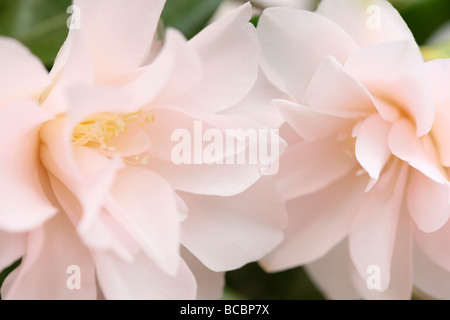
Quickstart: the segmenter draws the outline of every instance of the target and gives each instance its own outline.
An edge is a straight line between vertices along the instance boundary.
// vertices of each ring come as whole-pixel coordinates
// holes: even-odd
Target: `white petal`
[[[359,212],[363,201],[366,196],[364,189],[368,181],[367,176],[358,176],[353,169],[350,173],[323,189],[314,193],[291,200],[285,205],[289,216],[288,226],[285,231],[285,240],[274,250],[263,259],[263,264],[266,270],[275,271],[286,269],[313,262],[323,256],[344,238],[348,235]]]
[[[35,102],[27,100],[18,100],[0,109],[0,151],[1,176],[0,183],[0,201],[2,205],[0,212],[0,226],[4,231],[13,232],[20,232],[34,229],[53,216],[57,211],[50,202],[44,192],[39,176],[40,163],[39,158],[39,131],[41,124],[52,118],[38,106]]]
[[[347,144],[344,142],[336,141],[336,137],[329,137],[329,138],[317,140],[309,143],[301,143],[291,146],[282,156],[280,162],[280,169],[278,173],[274,178],[285,200],[290,200],[300,196],[313,193],[325,188],[332,183],[348,174],[351,169],[355,168],[356,162],[347,152]]]
[[[353,281],[354,285],[360,293],[364,299],[389,300],[410,300],[412,293],[413,270],[412,261],[413,242],[412,239],[412,225],[404,203],[399,217],[398,226],[396,233],[389,275],[384,272],[380,265],[372,265],[365,270],[365,277],[361,278],[360,274],[353,267]],[[377,283],[370,278],[379,276],[381,277],[381,285],[383,282],[383,278],[389,277],[390,279],[388,288],[381,292],[377,288],[370,287]],[[380,267],[380,273],[378,274],[373,267]],[[369,248],[367,254],[372,253]]]
[[[430,233],[426,233],[416,228],[415,235],[416,242],[421,249],[428,257],[432,262],[450,273],[450,223],[448,220],[447,223],[437,231]]]
[[[418,246],[414,246],[414,283],[421,292],[436,298],[446,300],[450,299],[450,272],[440,267],[431,261],[423,251]]]
[[[36,57],[24,46],[16,40],[4,37],[0,37],[0,70],[2,70],[0,77],[0,104],[4,104],[9,102],[16,97],[31,98],[39,94],[49,82],[48,73],[40,60]]]
[[[285,100],[274,100],[273,103],[287,122],[297,133],[301,137],[307,141],[311,141],[332,135],[336,136],[343,132],[344,133],[350,131],[357,120],[351,117],[349,118],[342,118],[338,116],[331,115],[318,109],[313,107],[295,103]]]
[[[327,56],[333,55],[340,63],[344,63],[348,56],[359,47],[343,29],[328,19],[313,13],[290,8],[269,8],[264,11],[260,18],[257,29],[262,49],[261,66],[268,80],[284,92],[291,95],[296,102],[306,104],[306,90],[317,67]]]
[[[395,122],[392,127],[389,137],[388,143],[392,153],[396,156],[421,172],[438,183],[447,183],[446,173],[439,162],[439,158],[434,147],[434,144],[430,135],[428,135],[418,138],[415,134],[413,125],[407,119],[402,119]]]
[[[416,124],[416,130],[417,136],[422,136],[430,131],[434,120],[434,109],[432,92],[421,53],[419,48],[413,40],[384,43],[363,49],[351,55],[345,64],[345,70],[351,74],[367,88],[373,96],[410,116]],[[375,104],[382,117],[387,120],[391,120],[382,112],[385,112],[382,105]]]
[[[197,283],[197,293],[196,300],[217,300],[221,298],[223,294],[223,290],[225,285],[225,272],[215,272],[209,269],[192,254],[186,249],[182,247],[182,256],[191,271],[194,275]]]
[[[207,27],[188,42],[200,56],[203,67],[203,75],[200,82],[194,89],[172,101],[176,105],[184,110],[213,113],[221,111],[232,106],[244,98],[256,81],[258,69],[259,46],[253,25],[248,22],[251,17],[251,7],[248,2]]]
[[[391,152],[388,145],[388,140],[391,124],[383,119],[378,114],[374,114],[363,121],[358,131],[356,142],[355,151],[356,157],[363,168],[368,172],[372,179],[378,180],[380,174],[391,155]]]
[[[436,109],[436,114],[435,121],[433,125],[432,132],[435,142],[439,151],[441,163],[445,166],[450,166],[450,139],[448,139],[448,135],[450,124],[450,108],[448,107],[450,103],[450,93],[446,84],[450,83],[450,59],[441,59],[432,61],[426,63],[427,68],[430,78],[433,90],[434,101]]]
[[[283,119],[272,103],[273,98],[282,98],[287,97],[268,81],[264,73],[260,70],[257,81],[252,89],[246,97],[237,104],[230,108],[221,112],[221,114],[232,115],[240,115],[254,120],[270,128],[279,128],[284,121]]]
[[[117,300],[180,300],[195,299],[197,289],[195,279],[193,275],[183,260],[179,258],[179,267],[176,275],[172,276],[165,274],[144,252],[137,255],[134,262],[128,263],[111,254],[97,252],[94,256],[97,272],[98,280],[106,299]]]
[[[382,276],[380,282],[380,291],[384,291],[389,286],[390,280],[391,263],[397,234],[399,216],[401,211],[407,175],[407,165],[392,164],[388,171],[384,173],[376,185],[369,191],[360,215],[355,223],[354,227],[349,236],[350,252],[353,261],[362,279],[366,280],[369,276],[366,271],[370,266],[375,265],[379,268]]]
[[[179,193],[190,210],[186,219],[182,225],[182,244],[210,269],[214,271],[224,271],[238,268],[247,263],[258,260],[282,241],[282,230],[287,222],[282,199],[268,177],[264,177],[248,190],[232,197],[204,196],[185,193]]]
[[[355,117],[368,115],[376,110],[372,101],[371,93],[355,78],[347,72],[341,64],[333,56],[327,56],[324,60],[317,68],[312,78],[307,90],[307,98],[310,105],[319,112],[331,115],[346,117]]]
[[[88,250],[80,241],[73,226],[62,212],[42,227],[30,233],[27,243],[27,250],[22,262],[18,268],[13,282],[8,288],[7,292],[2,292],[3,297],[7,299],[63,299],[96,299],[96,292],[95,271],[92,259]]]
[[[421,173],[415,170],[411,170],[407,191],[407,201],[410,214],[415,223],[417,224],[418,228],[425,232],[433,232],[439,229],[448,221],[450,214],[450,190],[448,185],[438,184]]]
[[[350,271],[353,267],[348,247],[348,241],[344,240],[335,247],[327,254],[323,257],[307,265],[306,268],[308,274],[326,296],[330,299],[340,299],[353,300],[358,299],[361,297],[354,287],[350,275]]]
[[[352,0],[322,0],[317,10],[317,13],[327,17],[335,22],[353,37],[358,44],[364,47],[383,42],[387,42],[408,39],[413,39],[413,35],[400,15],[387,0],[372,0],[368,1]]]
[[[77,0],[73,3],[79,8],[80,29],[72,29],[71,33],[81,32],[95,63],[96,75],[98,79],[104,79],[140,66],[149,53],[162,9],[166,1],[162,0],[149,1],[145,0],[133,0],[125,7],[122,0],[101,0],[95,1]]]
[[[112,214],[141,246],[144,252],[150,256],[165,271],[172,275],[177,271],[179,252],[179,215],[174,191],[166,181],[158,175],[150,171],[135,166],[128,166],[119,171],[116,179],[111,189],[111,198],[106,205],[106,209]]]

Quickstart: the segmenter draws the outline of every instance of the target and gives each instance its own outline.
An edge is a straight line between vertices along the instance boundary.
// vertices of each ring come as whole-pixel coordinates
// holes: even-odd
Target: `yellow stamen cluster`
[[[134,157],[129,157],[131,158],[124,159],[125,163],[135,165],[143,164],[147,164],[150,158],[150,155],[144,153],[144,154],[135,155]]]
[[[108,146],[108,142],[114,137],[118,137],[120,134],[129,132],[127,126],[133,122],[137,125],[141,125],[154,122],[154,118],[153,113],[142,111],[127,114],[107,113],[101,113],[95,114],[85,119],[74,128],[72,136],[72,143],[77,146],[85,146],[98,148],[107,151],[115,151],[115,147]]]

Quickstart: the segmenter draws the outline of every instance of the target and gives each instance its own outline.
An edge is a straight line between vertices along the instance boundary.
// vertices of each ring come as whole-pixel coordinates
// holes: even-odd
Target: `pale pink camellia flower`
[[[418,287],[435,281],[424,266],[421,270],[413,268],[414,235],[417,241],[424,242],[439,237],[450,215],[448,173],[445,169],[448,164],[448,138],[444,133],[448,126],[435,124],[439,128],[431,130],[435,119],[433,92],[425,63],[410,31],[396,10],[385,0],[323,0],[315,13],[285,8],[266,9],[261,17],[257,29],[262,48],[261,67],[269,81],[290,97],[272,101],[286,121],[282,135],[290,145],[280,160],[280,171],[275,179],[285,199],[289,220],[283,243],[261,261],[267,270],[275,271],[303,265],[329,298],[410,299],[414,277],[422,277]],[[433,257],[448,257],[448,241],[443,241],[438,252],[430,246],[421,246]],[[419,253],[415,253],[414,260],[422,261]],[[428,294],[441,294],[427,290]]]
[[[252,9],[246,4],[209,26],[189,42],[178,32],[169,28],[163,42],[155,35],[164,0],[102,1],[77,0],[74,4],[80,8],[82,29],[72,29],[56,60],[49,78],[41,63],[14,40],[1,39],[0,117],[2,134],[0,146],[3,150],[0,165],[2,188],[0,222],[2,245],[0,270],[22,256],[21,265],[8,276],[2,288],[2,297],[8,299],[159,299],[219,298],[223,287],[223,272],[261,258],[281,241],[285,218],[282,199],[267,177],[262,178],[259,165],[174,164],[171,158],[171,135],[174,130],[184,128],[194,135],[194,121],[202,121],[204,129],[253,128],[261,125],[249,119],[225,111],[243,99],[252,87],[257,78],[259,49],[255,28],[248,22]],[[78,270],[81,276],[80,288],[69,288],[71,270]]]

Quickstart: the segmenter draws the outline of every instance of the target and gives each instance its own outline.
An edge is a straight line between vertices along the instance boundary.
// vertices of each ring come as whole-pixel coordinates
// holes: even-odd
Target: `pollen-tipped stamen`
[[[77,146],[83,146],[96,147],[102,150],[109,151],[115,151],[115,147],[108,146],[108,142],[114,137],[117,137],[121,134],[128,132],[128,125],[134,122],[139,126],[154,122],[154,117],[152,113],[144,111],[140,111],[128,114],[106,113],[101,113],[95,114],[85,119],[74,128],[72,136],[72,143]]]

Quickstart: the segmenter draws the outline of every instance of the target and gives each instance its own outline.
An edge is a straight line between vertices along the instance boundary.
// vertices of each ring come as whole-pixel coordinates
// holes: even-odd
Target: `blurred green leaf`
[[[257,263],[251,263],[238,270],[227,272],[226,277],[227,288],[224,294],[228,294],[234,292],[239,293],[239,298],[245,297],[246,299],[267,300],[323,300],[324,296],[318,290],[311,281],[302,267],[276,273],[267,273],[261,269]],[[235,296],[232,293],[231,299]]]
[[[413,33],[416,40],[419,44],[423,44],[436,30],[446,22],[450,20],[450,0],[416,0],[412,1],[398,0],[390,0],[399,11]]]
[[[242,295],[234,290],[228,287],[227,286],[224,290],[223,296],[222,296],[221,300],[246,300],[246,298]]]
[[[0,272],[0,288],[1,288],[6,277],[16,268],[20,265],[21,261],[21,259],[19,259],[11,265]],[[1,294],[0,296],[0,301],[1,299]]]
[[[204,28],[212,17],[223,0],[167,0],[165,7],[162,13],[162,19],[166,27],[169,26],[177,29],[183,33],[187,39],[191,38]]]
[[[421,48],[422,54],[425,60],[428,61],[438,59],[443,59],[450,58],[450,42],[445,42],[440,44],[431,46],[422,46]]]
[[[257,16],[253,16],[250,21],[255,27],[257,27],[260,17],[260,15],[255,15]]]
[[[0,0],[0,35],[2,35],[16,38],[29,48],[32,52],[40,58],[47,67],[51,67],[56,56],[67,35],[68,31],[66,23],[70,16],[66,11],[71,4],[71,0]]]

